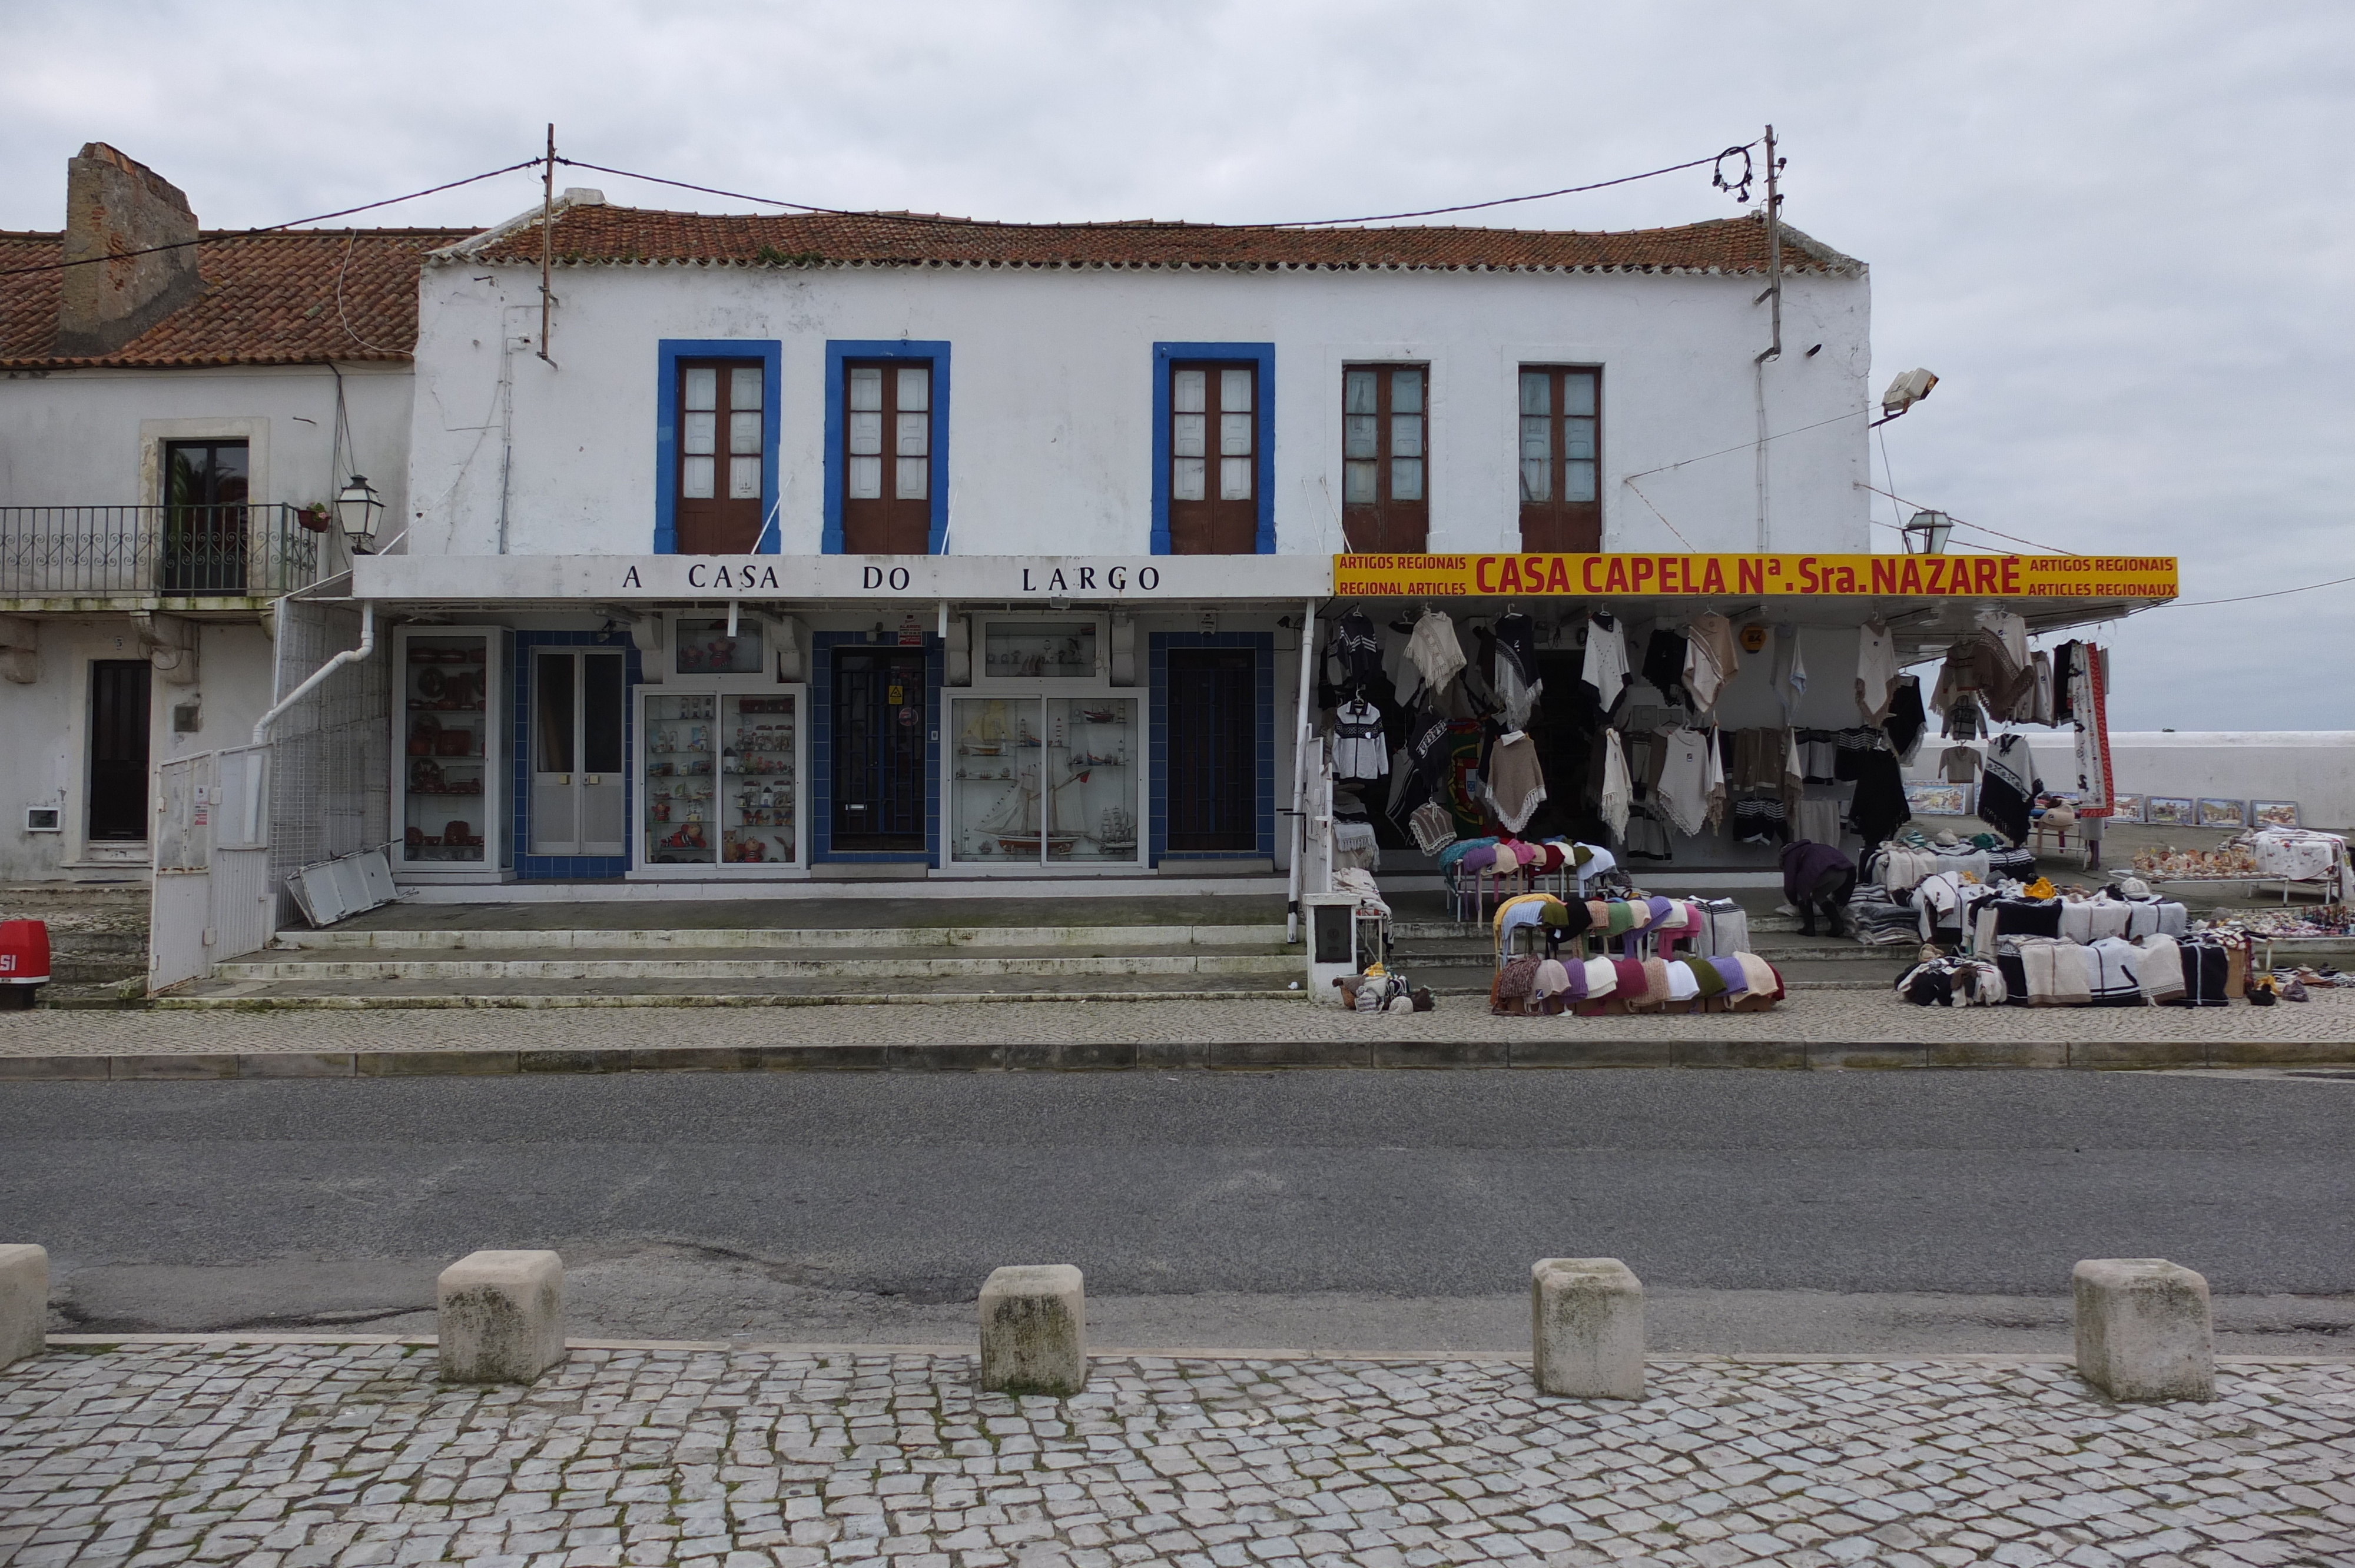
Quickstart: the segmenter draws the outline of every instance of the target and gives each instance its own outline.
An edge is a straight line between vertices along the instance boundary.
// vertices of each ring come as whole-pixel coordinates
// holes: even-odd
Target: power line
[[[0,270],[0,277],[54,271],[193,247],[226,239],[266,235],[399,204],[540,164],[538,157],[402,196],[262,228],[219,231],[192,239],[73,260]]]
[[[1623,482],[1632,483],[1633,480],[1668,471],[1696,462],[1735,452],[1753,450],[1763,442],[1753,440],[1730,447],[1625,476]],[[1858,409],[1764,437],[1763,441],[1771,441],[1869,414],[1870,409]]]
[[[2173,601],[2153,608],[2190,608],[2263,599],[2355,582],[2355,575],[2295,588],[2255,594],[2197,601]]]
[[[1216,226],[1228,228],[1295,228],[1378,222],[1479,210],[1606,188],[1694,168],[1719,164],[1737,153],[1745,154],[1752,144],[1728,148],[1718,154],[1648,172],[1540,193],[1433,208],[1351,217],[1293,220]],[[734,191],[634,172],[559,156],[557,164],[625,178],[804,213],[850,217],[890,217],[892,221],[964,228],[974,227],[974,219],[908,213],[837,208]],[[1129,230],[1144,228],[1184,228],[1205,227],[1178,222],[1153,223],[1088,221],[1041,226],[1062,228],[1114,228]]]
[[[2083,552],[2063,549],[2011,535],[1947,514],[1949,522],[1955,526],[2028,546],[2052,555],[2077,556]],[[1886,496],[1902,505],[1914,507],[1918,510],[1930,510],[1927,503],[1913,501],[1865,482],[1862,487],[1875,493]]]

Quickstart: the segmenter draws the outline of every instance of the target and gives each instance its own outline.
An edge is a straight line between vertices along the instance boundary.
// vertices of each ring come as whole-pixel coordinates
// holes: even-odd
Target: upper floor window
[[[1193,363],[1177,363],[1171,369],[1168,486],[1170,549],[1176,554],[1252,554],[1258,549],[1258,366],[1253,364]]]
[[[765,452],[764,366],[760,360],[709,359],[679,361],[675,522],[678,554],[746,554],[755,548],[762,532]]]
[[[1529,552],[1594,552],[1602,548],[1601,506],[1599,499],[1600,371],[1594,368],[1522,366],[1519,376],[1519,470],[1521,549]]]
[[[1423,553],[1427,547],[1427,368],[1418,366],[1350,366],[1343,371],[1343,528],[1347,548],[1353,553]]]
[[[926,554],[930,548],[932,516],[933,400],[932,363],[900,361],[845,363],[843,551],[853,554]]]

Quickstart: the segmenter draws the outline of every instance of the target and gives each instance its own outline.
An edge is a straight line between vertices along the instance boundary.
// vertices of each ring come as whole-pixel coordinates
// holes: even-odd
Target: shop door
[[[87,835],[91,842],[139,842],[147,840],[151,665],[143,661],[100,661],[92,662]]]
[[[618,652],[540,651],[533,656],[529,854],[620,856],[624,853],[623,656]]]
[[[1178,852],[1255,850],[1254,655],[1251,649],[1171,651],[1167,664],[1168,850]]]
[[[925,845],[926,659],[922,649],[840,649],[835,654],[832,840],[835,850],[873,852],[923,851]]]
[[[165,448],[165,525],[160,572],[162,592],[177,595],[241,595],[245,592],[249,487],[249,454],[246,441],[169,441]]]

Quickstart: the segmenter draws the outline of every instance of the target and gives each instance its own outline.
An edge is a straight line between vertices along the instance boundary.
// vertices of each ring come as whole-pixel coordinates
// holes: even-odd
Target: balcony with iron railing
[[[326,535],[292,504],[240,503],[220,504],[0,506],[0,601],[85,600],[93,599],[157,600],[264,599],[312,585],[331,557]]]

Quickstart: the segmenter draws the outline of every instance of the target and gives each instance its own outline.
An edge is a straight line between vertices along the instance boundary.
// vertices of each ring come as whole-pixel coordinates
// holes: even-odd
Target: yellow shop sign
[[[1529,555],[1343,555],[1333,557],[1334,594],[1369,598],[1523,597],[1934,597],[2167,599],[2178,595],[2178,559],[2168,556],[2097,557],[1980,555],[1535,554]]]

